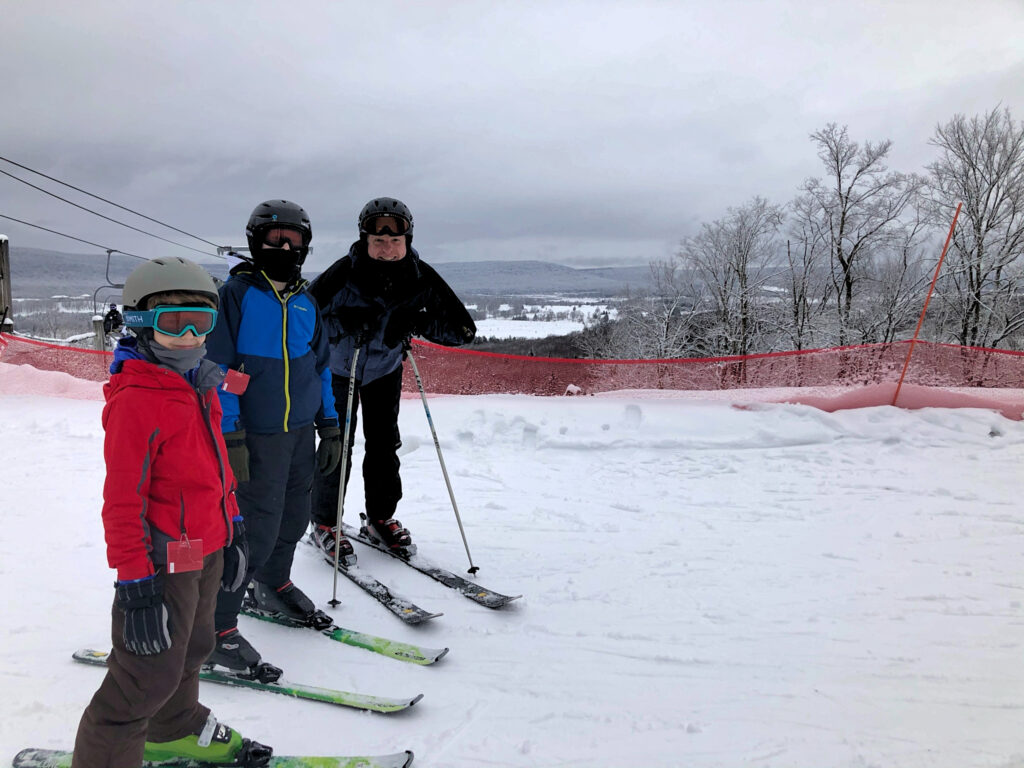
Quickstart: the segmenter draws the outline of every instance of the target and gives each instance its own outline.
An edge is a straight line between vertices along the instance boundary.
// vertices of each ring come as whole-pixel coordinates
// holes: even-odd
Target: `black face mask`
[[[254,265],[272,280],[286,283],[298,278],[301,272],[301,267],[306,255],[304,250],[270,249],[263,248],[251,254]]]

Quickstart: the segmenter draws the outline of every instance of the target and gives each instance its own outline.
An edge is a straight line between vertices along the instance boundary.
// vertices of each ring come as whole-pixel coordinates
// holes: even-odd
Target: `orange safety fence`
[[[545,395],[584,394],[624,390],[729,390],[746,388],[874,385],[898,381],[910,342],[902,342],[715,358],[651,360],[585,360],[518,356],[451,348],[415,341],[412,350],[428,394],[522,394]],[[908,384],[935,387],[1024,388],[1024,353],[917,341],[905,376]],[[83,380],[106,381],[111,353],[57,345],[12,335],[0,335],[0,362],[64,372]],[[410,365],[406,367],[403,387],[406,392],[418,391]]]

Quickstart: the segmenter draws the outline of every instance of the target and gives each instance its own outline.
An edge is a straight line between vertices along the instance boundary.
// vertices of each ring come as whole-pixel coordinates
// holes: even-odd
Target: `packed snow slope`
[[[651,399],[632,393],[586,398],[436,397],[430,403],[481,584],[525,597],[502,611],[489,611],[387,557],[358,546],[360,565],[421,606],[445,613],[425,626],[408,628],[344,579],[337,584],[343,605],[332,613],[342,626],[436,647],[450,646],[450,655],[431,668],[403,664],[302,631],[242,619],[242,631],[292,681],[382,695],[426,695],[404,715],[376,715],[204,683],[201,697],[223,720],[284,753],[360,753],[414,749],[419,768],[594,766],[649,768],[716,766],[963,768],[969,766],[1024,767],[1024,607],[1022,482],[1024,425],[987,410],[866,408],[829,414],[806,406]],[[5,610],[0,637],[0,764],[26,745],[70,748],[80,715],[103,673],[69,660],[78,646],[108,647],[113,574],[106,567],[100,513],[103,480],[101,402],[43,395],[56,374],[36,373],[35,394],[0,394],[0,502],[4,524],[0,555]],[[402,404],[404,498],[399,511],[425,555],[464,572],[466,558],[422,407],[415,398]],[[304,545],[294,568],[295,581],[326,609],[333,573]],[[355,471],[346,519],[353,522],[361,507],[362,483]]]

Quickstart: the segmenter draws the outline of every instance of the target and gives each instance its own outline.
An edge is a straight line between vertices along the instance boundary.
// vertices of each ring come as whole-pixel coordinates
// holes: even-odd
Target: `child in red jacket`
[[[117,571],[112,619],[112,644],[106,677],[82,716],[74,749],[73,768],[124,768],[151,761],[187,758],[216,762],[267,763],[272,751],[219,723],[198,700],[199,669],[214,647],[214,609],[219,589],[241,589],[247,562],[244,528],[234,497],[235,484],[220,428],[221,411],[216,391],[224,376],[218,366],[203,359],[205,338],[217,321],[218,293],[212,278],[199,265],[177,258],[156,258],[137,267],[124,282],[125,323],[135,335],[122,339],[114,355],[104,412],[106,478],[102,511],[109,565]]]

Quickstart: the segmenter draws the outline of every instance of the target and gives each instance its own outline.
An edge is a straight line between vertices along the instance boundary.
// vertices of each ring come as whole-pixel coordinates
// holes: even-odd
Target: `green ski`
[[[248,688],[291,696],[297,698],[381,713],[392,713],[407,709],[423,698],[422,693],[412,698],[388,698],[309,686],[282,681],[267,683],[245,678],[229,672],[213,669],[203,669],[200,673],[200,680],[232,686]],[[73,653],[73,659],[81,663],[99,666],[106,666],[108,652],[88,649],[83,649]]]
[[[367,634],[335,625],[317,631],[331,639],[342,643],[374,652],[387,657],[406,662],[423,665],[434,664],[450,651],[447,647],[439,649],[428,648]],[[298,628],[313,628],[299,621],[260,610],[247,598],[241,614],[284,626]]]
[[[266,768],[407,768],[413,762],[413,753],[408,751],[388,755],[372,756],[272,756]],[[12,763],[13,768],[71,768],[72,751],[44,749],[24,749],[15,756]],[[143,762],[143,768],[221,768],[236,765],[232,763],[212,763],[187,759],[177,761]]]

